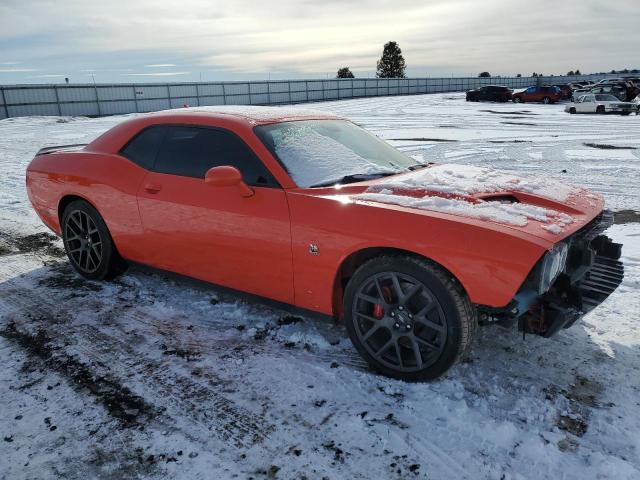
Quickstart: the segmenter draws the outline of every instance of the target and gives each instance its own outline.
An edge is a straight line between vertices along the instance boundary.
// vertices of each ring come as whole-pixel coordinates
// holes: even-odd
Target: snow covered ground
[[[70,271],[58,240],[47,233],[30,208],[24,187],[24,168],[41,146],[89,141],[124,117],[94,119],[49,117],[0,120],[0,363],[0,478],[273,478],[586,479],[640,479],[640,225],[636,214],[640,209],[640,117],[570,116],[561,106],[466,103],[462,93],[354,100],[310,105],[348,117],[414,155],[433,162],[466,163],[553,176],[585,185],[605,195],[610,209],[624,212],[609,234],[624,244],[625,280],[616,293],[578,324],[547,341],[494,327],[482,328],[469,360],[453,369],[445,380],[427,384],[407,384],[370,373],[350,345],[342,327],[313,318],[299,318],[244,297],[169,275],[135,268],[112,283],[85,282]]]

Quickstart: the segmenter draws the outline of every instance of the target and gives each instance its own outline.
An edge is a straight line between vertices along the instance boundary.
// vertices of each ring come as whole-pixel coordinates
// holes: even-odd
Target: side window
[[[155,158],[164,136],[167,126],[153,126],[145,129],[140,132],[131,140],[130,140],[120,152],[120,154],[142,167],[148,170],[152,169]]]
[[[528,88],[527,88],[525,92],[528,93],[535,93],[536,89],[536,87],[530,87]]]
[[[277,186],[277,182],[262,163],[242,140],[234,134],[220,129],[188,126],[168,126],[164,141],[158,154],[154,169],[156,172],[197,178],[204,178],[206,171],[213,167],[227,165],[237,167],[247,184],[257,186]]]

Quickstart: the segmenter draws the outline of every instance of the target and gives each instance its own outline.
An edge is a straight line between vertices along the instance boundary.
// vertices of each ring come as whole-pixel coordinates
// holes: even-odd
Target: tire
[[[357,269],[347,286],[344,297],[344,320],[352,343],[371,368],[389,377],[407,381],[423,381],[435,379],[443,375],[468,352],[477,324],[477,314],[461,285],[449,273],[430,261],[408,256],[382,256],[370,260]]]
[[[66,207],[62,216],[61,226],[62,230],[64,247],[70,262],[74,269],[82,276],[88,279],[94,280],[111,279],[124,271],[127,266],[118,253],[105,223],[96,209],[84,200],[77,200],[72,202]]]
[[[542,101],[545,104],[549,104],[551,103],[551,99],[550,98],[545,96]]]
[[[601,105],[596,108],[596,113],[599,114],[605,114],[605,107]]]
[[[514,103],[524,103],[522,99],[519,97],[514,97],[513,100]]]
[[[576,114],[576,109],[573,107],[572,106],[569,110],[569,113],[572,114]]]

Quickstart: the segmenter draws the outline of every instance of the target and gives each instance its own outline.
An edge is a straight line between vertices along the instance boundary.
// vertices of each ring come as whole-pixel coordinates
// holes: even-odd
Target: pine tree
[[[490,73],[485,71],[486,72],[481,72],[478,76],[478,77],[483,78],[487,78],[491,77],[491,75]]]
[[[354,74],[351,71],[349,67],[343,67],[338,69],[337,73],[336,78],[355,78]]]
[[[377,63],[377,69],[376,76],[379,78],[405,78],[405,61],[400,48],[396,42],[390,41],[384,45],[382,56]]]
[[[573,70],[572,70],[568,72],[567,75],[568,76],[574,76],[575,74]]]
[[[579,69],[575,70],[575,75],[581,75],[581,73]]]

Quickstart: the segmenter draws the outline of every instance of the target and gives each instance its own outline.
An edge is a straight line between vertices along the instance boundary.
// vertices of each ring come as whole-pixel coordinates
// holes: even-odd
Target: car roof
[[[115,126],[94,140],[86,147],[85,151],[108,153],[115,153],[138,132],[147,127],[158,125],[183,124],[202,126],[224,127],[235,131],[244,130],[250,130],[259,125],[302,120],[329,120],[342,118],[331,113],[315,110],[290,107],[242,106],[237,105],[233,106],[188,107],[149,113],[132,115],[125,121]]]
[[[228,105],[226,106],[216,106],[188,107],[163,111],[147,114],[147,116],[165,120],[169,122],[177,121],[181,118],[192,118],[196,117],[220,120],[231,117],[240,121],[244,121],[253,125],[261,124],[276,123],[287,121],[314,119],[340,119],[341,117],[331,113],[312,109],[308,109],[285,106],[281,107],[267,106]]]

